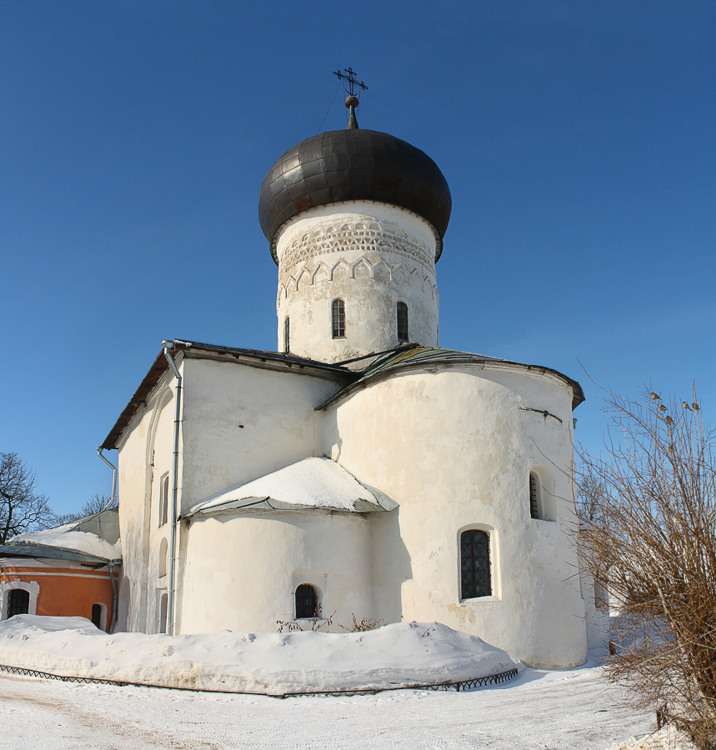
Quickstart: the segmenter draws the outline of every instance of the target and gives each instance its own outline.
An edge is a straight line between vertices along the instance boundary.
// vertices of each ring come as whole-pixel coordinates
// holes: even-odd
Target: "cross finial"
[[[350,67],[339,70],[333,72],[341,81],[347,81],[347,86],[344,86],[344,90],[348,95],[345,100],[345,105],[349,110],[349,116],[348,129],[358,129],[357,120],[355,114],[355,109],[359,104],[359,95],[361,90],[367,90],[367,85],[362,81],[357,80],[355,71]]]

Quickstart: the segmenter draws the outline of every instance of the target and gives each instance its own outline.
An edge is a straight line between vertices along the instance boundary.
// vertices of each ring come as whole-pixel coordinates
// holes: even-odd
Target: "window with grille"
[[[402,302],[397,302],[397,334],[399,342],[409,342],[408,316],[408,307],[406,303]]]
[[[29,611],[29,592],[23,589],[12,589],[9,591],[8,606],[8,618],[15,616],[13,615],[27,614]]]
[[[296,619],[309,618],[317,617],[319,613],[318,609],[319,607],[318,598],[316,590],[311,584],[301,584],[296,588],[295,597],[295,615]]]
[[[286,316],[284,323],[284,353],[289,353],[290,349],[290,318]]]
[[[529,477],[529,494],[530,514],[531,518],[536,519],[542,518],[540,510],[541,505],[540,500],[540,487],[539,478],[535,472],[530,472]]]
[[[163,475],[160,481],[160,492],[159,515],[159,526],[166,524],[168,520],[169,494],[169,473]]]
[[[488,596],[492,596],[490,553],[490,537],[488,533],[481,530],[472,529],[462,532],[460,539],[461,591],[461,599],[465,599]]]
[[[345,337],[346,327],[345,304],[343,299],[335,299],[332,303],[332,339]]]

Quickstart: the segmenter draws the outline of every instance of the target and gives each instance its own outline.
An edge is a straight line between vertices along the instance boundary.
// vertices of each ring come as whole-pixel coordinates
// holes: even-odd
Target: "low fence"
[[[105,678],[59,675],[51,673],[27,668],[4,665],[0,665],[0,672],[65,682],[92,684],[106,684],[118,686],[157,687],[171,689],[190,690],[196,692],[212,692],[257,695],[265,695],[269,697],[285,698],[294,696],[347,695],[373,694],[389,690],[422,689],[452,691],[460,692],[499,683],[505,682],[517,676],[518,672],[517,668],[486,676],[467,680],[429,684],[409,684],[382,688],[374,687],[334,690],[300,691],[275,694],[251,691],[239,691],[206,689],[115,680]]]

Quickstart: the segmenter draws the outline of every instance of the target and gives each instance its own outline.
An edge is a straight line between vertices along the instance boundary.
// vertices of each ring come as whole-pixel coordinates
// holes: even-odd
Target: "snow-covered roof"
[[[121,548],[118,536],[117,508],[111,508],[51,529],[17,535],[0,547],[0,556],[6,557],[17,556],[26,556],[97,561],[113,561],[121,559]]]
[[[376,489],[363,484],[336,462],[326,458],[310,457],[245,484],[227,490],[193,506],[186,515],[234,510],[304,510],[315,509],[345,512],[367,512],[392,510],[398,505],[385,494]]]

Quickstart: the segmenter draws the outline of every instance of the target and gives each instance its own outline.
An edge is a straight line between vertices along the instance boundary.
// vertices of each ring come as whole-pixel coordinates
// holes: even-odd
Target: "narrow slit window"
[[[93,603],[91,611],[91,620],[94,625],[99,629],[103,629],[103,620],[104,608],[103,604],[99,603]]]
[[[160,596],[159,613],[159,633],[167,633],[168,627],[168,595],[166,592],[162,592]]]
[[[169,473],[163,475],[160,481],[160,492],[159,515],[159,526],[166,524],[168,520],[169,496]]]
[[[408,312],[408,307],[406,303],[402,302],[397,302],[397,334],[399,342],[409,342]]]
[[[290,349],[290,319],[287,315],[284,322],[284,353],[289,353]]]
[[[463,532],[460,537],[461,594],[461,599],[465,599],[492,596],[490,552],[490,537],[486,531],[472,529]]]
[[[541,519],[540,506],[540,485],[538,475],[534,472],[530,472],[529,477],[529,493],[530,515],[532,519]]]
[[[301,584],[296,588],[295,597],[295,615],[296,619],[300,619],[317,617],[319,613],[319,606],[317,593],[315,588],[309,584]]]
[[[335,299],[332,303],[332,339],[345,337],[346,327],[345,304],[344,299]]]
[[[158,575],[161,577],[167,575],[168,565],[168,542],[165,536],[160,543],[159,554]]]

